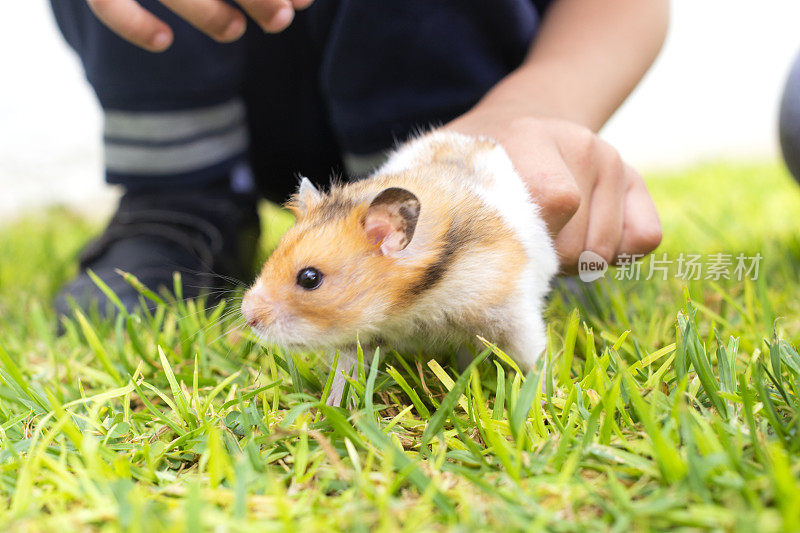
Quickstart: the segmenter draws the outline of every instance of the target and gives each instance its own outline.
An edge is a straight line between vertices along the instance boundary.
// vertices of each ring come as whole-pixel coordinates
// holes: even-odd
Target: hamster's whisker
[[[207,312],[211,311],[216,308],[220,304],[206,306],[194,312],[179,316],[178,319],[179,321],[199,314],[203,312]],[[230,307],[225,311],[225,315],[232,310],[238,310],[239,306],[235,305]],[[225,307],[228,307],[227,302]]]
[[[185,302],[202,298],[206,299],[205,303],[210,307],[214,307],[219,304],[219,300],[225,299],[227,301],[241,300],[243,297],[243,293],[238,290],[218,289],[209,290],[211,287],[204,287],[200,286],[196,287],[187,285],[187,287],[196,288],[200,289],[202,291],[199,297],[185,297],[179,301]],[[208,301],[209,298],[214,298],[218,301],[214,302]]]
[[[200,276],[208,276],[226,281],[237,287],[246,288],[247,286],[246,282],[240,279],[218,273],[209,268],[207,271],[202,271],[183,268],[182,271],[187,273],[194,274]]]
[[[207,276],[224,280],[238,287],[246,288],[247,286],[246,282],[233,277],[220,274],[213,270],[212,265],[206,263],[202,258],[195,254],[194,256],[205,270],[199,270],[188,268],[183,265],[178,264],[172,260],[166,260],[165,265],[172,267],[178,272],[200,276]]]
[[[224,312],[220,317],[210,323],[199,329],[188,338],[193,340],[198,334],[203,333],[208,331],[212,328],[224,322],[237,314],[239,310],[237,307],[232,307]]]
[[[232,332],[240,327],[240,325],[235,323],[231,326],[231,327],[224,331],[224,332],[214,339],[208,342],[209,346],[214,344],[221,339],[221,338],[226,337]]]
[[[205,285],[197,285],[185,284],[182,286],[190,288],[202,290],[202,295],[215,294],[223,294],[227,293],[236,294],[240,294],[244,292],[239,288],[227,288],[217,287]]]

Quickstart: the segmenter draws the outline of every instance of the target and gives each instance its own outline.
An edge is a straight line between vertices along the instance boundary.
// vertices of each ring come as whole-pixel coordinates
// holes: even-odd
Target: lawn
[[[795,347],[800,339],[800,190],[780,166],[715,164],[647,177],[664,223],[665,238],[654,263],[644,261],[639,280],[626,279],[630,271],[609,271],[605,279],[585,288],[555,290],[549,308],[549,364],[523,376],[499,350],[487,348],[465,372],[421,354],[385,353],[384,362],[361,371],[349,388],[356,410],[330,409],[320,402],[329,381],[328,362],[310,353],[288,353],[256,344],[240,324],[234,293],[229,303],[207,310],[193,302],[163,301],[154,314],[121,315],[107,320],[91,314],[64,321],[65,333],[57,337],[50,301],[60,284],[74,272],[76,252],[97,227],[61,209],[38,213],[0,229],[0,527],[5,531],[123,530],[127,531],[404,530],[462,530],[643,531],[679,528],[725,531],[800,531],[800,358]],[[292,220],[275,207],[265,207],[265,253]],[[757,279],[752,271],[735,279],[738,255],[761,258]],[[703,269],[699,280],[687,279],[681,261],[699,254]],[[726,261],[729,279],[712,273]]]

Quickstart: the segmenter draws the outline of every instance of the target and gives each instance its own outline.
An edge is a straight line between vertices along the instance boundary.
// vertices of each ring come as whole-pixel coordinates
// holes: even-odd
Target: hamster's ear
[[[321,194],[308,178],[302,177],[297,193],[291,199],[287,206],[299,218],[306,214],[309,209],[314,205],[319,202],[321,198]]]
[[[369,239],[374,243],[380,246],[380,251],[384,255],[390,256],[406,248],[413,236],[418,220],[420,209],[420,203],[417,197],[408,190],[400,188],[387,188],[380,193],[372,200],[366,212],[363,222],[364,229]]]

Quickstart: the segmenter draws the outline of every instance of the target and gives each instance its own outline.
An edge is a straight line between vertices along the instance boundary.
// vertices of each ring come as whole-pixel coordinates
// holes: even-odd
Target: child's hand
[[[502,144],[542,210],[542,215],[553,235],[564,273],[575,273],[580,252],[591,249],[612,264],[620,254],[645,254],[656,248],[661,240],[661,227],[656,209],[642,178],[635,170],[623,162],[616,150],[588,129],[565,120],[519,116],[519,112],[479,106],[450,123],[447,128],[473,135],[483,135],[493,138]]]
[[[165,51],[172,43],[173,35],[171,28],[140,5],[134,0],[87,0],[87,3],[100,20],[121,37],[140,47],[153,52]],[[220,42],[231,42],[241,37],[245,30],[246,25],[244,13],[220,0],[159,0],[167,7],[201,31]],[[235,0],[266,32],[278,32],[287,28],[293,19],[295,9],[302,9],[309,6],[314,0]]]

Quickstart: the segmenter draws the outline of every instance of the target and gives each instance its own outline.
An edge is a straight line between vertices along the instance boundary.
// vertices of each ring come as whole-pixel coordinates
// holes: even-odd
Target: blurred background
[[[778,102],[792,59],[800,47],[800,2],[796,0],[673,0],[672,24],[663,52],[641,85],[603,130],[603,135],[632,164],[646,174],[707,161],[761,161],[778,159],[777,122]],[[58,34],[46,0],[5,1],[4,15],[0,20],[0,64],[5,72],[0,83],[0,223],[41,205],[66,204],[92,215],[103,216],[111,210],[116,191],[103,183],[100,142],[101,126],[99,110],[77,60]]]

